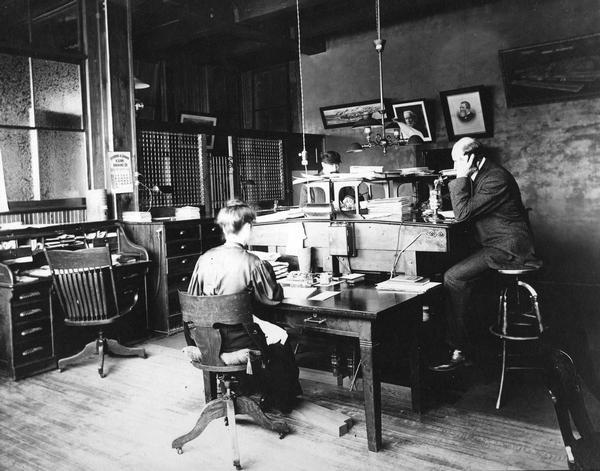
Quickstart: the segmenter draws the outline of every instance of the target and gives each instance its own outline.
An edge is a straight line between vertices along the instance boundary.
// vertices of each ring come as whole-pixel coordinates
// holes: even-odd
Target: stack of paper
[[[360,273],[348,273],[350,274],[345,274],[340,277],[343,281],[344,280],[350,284],[356,283],[364,280],[365,279],[365,275]]]
[[[123,211],[122,216],[122,220],[128,222],[151,222],[152,218],[151,213],[146,211]]]
[[[277,280],[287,278],[288,274],[289,263],[288,262],[276,261],[269,262],[273,268],[276,278]]]
[[[441,283],[432,281],[428,278],[416,275],[406,275],[402,274],[380,283],[376,284],[376,289],[381,290],[412,292],[423,293],[441,284]]]
[[[400,197],[375,199],[373,199],[368,201],[369,218],[388,217],[404,220],[410,218],[410,203],[409,198],[405,196]]]
[[[198,219],[201,217],[200,208],[191,206],[185,206],[180,208],[176,208],[175,212],[175,216],[177,220],[184,219]]]

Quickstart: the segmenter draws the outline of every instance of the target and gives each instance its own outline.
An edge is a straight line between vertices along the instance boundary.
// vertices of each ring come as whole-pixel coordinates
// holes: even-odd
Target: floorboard
[[[67,368],[64,372],[52,371],[16,382],[0,379],[0,469],[49,470],[228,470],[232,470],[230,442],[222,420],[213,421],[201,436],[184,446],[184,453],[180,456],[170,447],[172,439],[192,429],[203,403],[202,375],[186,361],[180,351],[182,339],[168,338],[146,342],[148,358],[106,358],[107,378],[100,379],[94,360]],[[550,402],[539,382],[521,383],[502,410],[496,411],[494,406],[497,383],[477,384],[466,389],[450,401],[439,401],[420,416],[409,411],[390,389],[383,389],[383,450],[378,453],[367,452],[362,392],[338,388],[333,385],[305,379],[302,384],[306,396],[316,403],[352,417],[356,423],[347,435],[337,438],[308,424],[291,420],[292,433],[280,441],[277,434],[258,428],[248,419],[240,418],[238,432],[243,469],[300,471],[307,470],[450,470],[463,469],[494,470],[517,469],[522,470],[567,469],[562,443]]]

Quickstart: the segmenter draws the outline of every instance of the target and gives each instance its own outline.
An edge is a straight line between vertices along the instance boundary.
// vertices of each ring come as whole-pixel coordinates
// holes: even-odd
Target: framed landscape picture
[[[432,133],[431,120],[427,112],[426,103],[424,99],[419,99],[393,104],[392,105],[395,121],[406,124],[406,127],[402,126],[401,130],[407,129],[409,134],[406,138],[409,138],[413,135],[417,135],[425,142],[431,142],[433,138]]]
[[[180,113],[180,123],[192,123],[199,124],[203,125],[216,126],[217,121],[217,117],[211,115],[199,113]],[[206,135],[206,148],[211,151],[214,147],[215,135]]]
[[[473,137],[489,137],[493,135],[492,120],[492,110],[489,89],[481,85],[472,87],[440,92],[441,102],[449,140],[452,141],[468,136]]]
[[[351,126],[357,121],[370,115],[377,120],[381,119],[380,107],[381,108],[380,99],[367,101],[322,107],[320,109],[323,125],[325,129],[344,127]]]
[[[584,36],[499,51],[499,55],[504,84],[507,106],[512,107],[571,100],[600,96],[600,64],[597,59],[600,48],[600,33]]]

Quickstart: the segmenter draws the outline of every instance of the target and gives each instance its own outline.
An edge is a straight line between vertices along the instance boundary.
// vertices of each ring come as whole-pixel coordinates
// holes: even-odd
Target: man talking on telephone
[[[467,364],[470,353],[466,325],[472,311],[475,291],[494,269],[541,265],[534,252],[533,238],[528,221],[526,210],[523,205],[519,188],[514,178],[506,169],[490,160],[485,147],[473,138],[465,137],[456,142],[451,151],[457,178],[449,183],[450,198],[457,222],[468,222],[473,226],[475,239],[479,247],[476,251],[446,271],[444,275],[444,285],[449,306],[447,314],[447,340],[451,350],[450,358],[441,364],[430,367],[435,371],[450,371]]]

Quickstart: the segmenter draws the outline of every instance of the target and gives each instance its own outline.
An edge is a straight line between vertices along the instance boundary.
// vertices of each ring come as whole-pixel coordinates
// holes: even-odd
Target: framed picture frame
[[[481,85],[471,87],[439,92],[449,141],[454,141],[466,136],[475,137],[491,137],[493,134],[492,108],[489,88]]]
[[[600,33],[498,51],[502,73],[507,107],[513,107],[579,99],[600,96],[600,80],[598,80],[598,69],[593,69],[600,47]]]
[[[212,115],[205,114],[199,113],[186,112],[182,112],[179,119],[180,123],[191,123],[198,124],[206,126],[216,126],[217,122],[217,117]],[[214,149],[215,135],[206,135],[206,147],[208,151]]]
[[[324,128],[327,129],[345,127],[351,126],[359,120],[370,115],[375,119],[381,119],[380,108],[381,108],[380,99],[376,99],[366,101],[337,105],[329,106],[320,108],[320,112]],[[384,107],[386,107],[386,116],[387,114],[387,100],[384,100]]]
[[[409,135],[404,137],[409,138],[414,135],[418,136],[425,142],[431,142],[433,138],[430,115],[427,111],[427,103],[423,98],[414,100],[392,104],[392,109],[394,114],[395,120],[406,125],[406,127],[401,126],[401,130],[404,135],[407,131]]]

